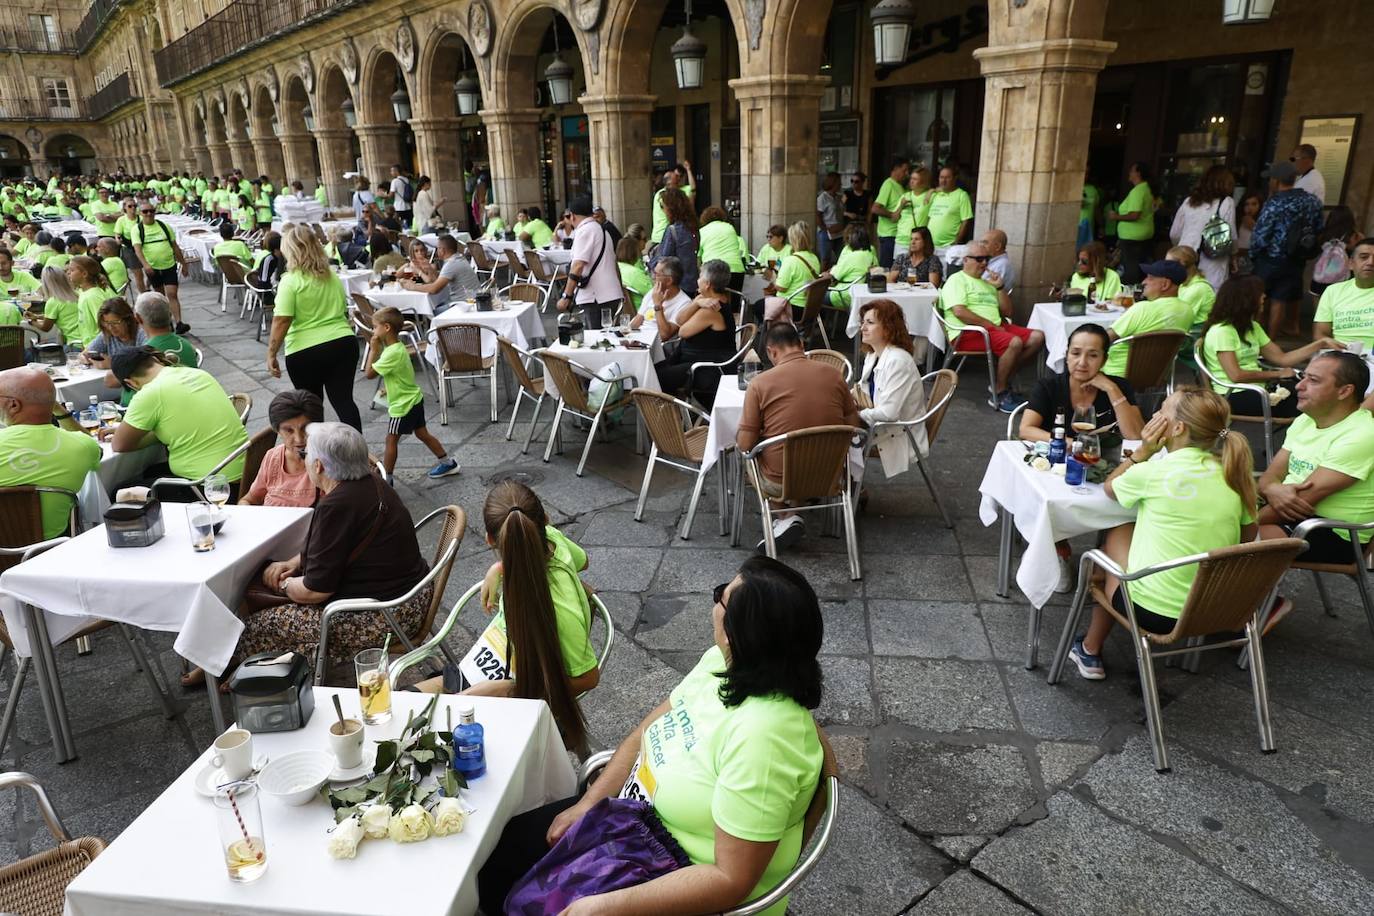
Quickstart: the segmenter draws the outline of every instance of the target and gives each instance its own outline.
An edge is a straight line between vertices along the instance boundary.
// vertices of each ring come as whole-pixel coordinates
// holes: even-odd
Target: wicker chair
[[[691,364],[687,390],[695,391],[695,380],[698,370],[714,368],[725,374],[728,369],[735,368],[753,346],[758,327],[752,323],[747,323],[736,328],[735,334],[736,340],[736,353],[727,360],[720,362],[699,362]]]
[[[1237,391],[1250,391],[1255,393],[1261,406],[1262,414],[1258,416],[1232,415],[1231,422],[1253,423],[1262,425],[1264,440],[1266,467],[1272,463],[1274,454],[1274,434],[1276,428],[1289,426],[1295,418],[1274,417],[1266,388],[1261,384],[1232,382],[1229,378],[1218,377],[1208,369],[1204,360],[1204,341],[1200,339],[1194,343],[1194,359],[1201,378],[1230,392]]]
[[[552,271],[547,270],[539,253],[531,249],[524,252],[525,260],[530,280],[546,290],[546,295],[540,311],[547,311],[549,303],[553,301],[553,292],[559,280],[566,276],[566,271],[563,265],[556,266]]]
[[[495,354],[484,357],[483,335],[499,337],[493,329],[481,325],[462,323],[454,323],[435,328],[430,332],[438,351],[440,361],[438,370],[441,425],[448,424],[448,406],[451,394],[449,382],[455,379],[472,379],[475,385],[477,379],[486,378],[489,384],[490,419],[493,423],[498,419],[497,402],[497,362]]]
[[[1174,386],[1174,370],[1180,349],[1190,336],[1184,331],[1153,331],[1116,339],[1109,349],[1127,345],[1127,362],[1125,378],[1137,394],[1144,391],[1163,388],[1165,397],[1172,393]]]
[[[517,282],[499,291],[498,295],[511,301],[538,303],[542,300],[544,293],[538,285],[525,282]]]
[[[37,332],[30,328],[19,325],[0,325],[0,370],[22,367],[27,361],[26,350],[31,346],[36,346],[39,339]],[[26,346],[26,338],[32,338],[32,343]]]
[[[816,349],[805,352],[806,358],[819,362],[834,366],[842,375],[847,385],[852,380],[853,374],[852,365],[847,357],[840,352],[828,349]]]
[[[1273,752],[1274,745],[1261,640],[1263,620],[1284,573],[1307,543],[1297,537],[1245,543],[1173,560],[1127,573],[1100,549],[1086,551],[1080,563],[1079,584],[1047,681],[1058,684],[1091,589],[1092,598],[1130,632],[1137,659],[1157,772],[1169,771],[1153,659],[1232,647],[1247,647],[1262,752]],[[1093,566],[1127,584],[1164,571],[1197,565],[1196,577],[1173,630],[1163,635],[1140,630],[1128,590],[1125,597],[1126,614],[1116,611],[1101,584],[1092,584]],[[1199,639],[1214,634],[1230,634],[1242,629],[1246,635],[1203,645]]]
[[[591,424],[576,472],[576,476],[582,477],[591,446],[607,412],[627,406],[633,402],[627,390],[616,402],[605,399],[599,407],[592,407],[588,399],[588,385],[593,377],[608,383],[629,383],[628,388],[632,389],[638,383],[634,376],[627,374],[611,377],[599,375],[567,358],[545,349],[538,352],[544,364],[546,380],[551,380],[558,392],[558,402],[543,460],[548,463],[556,445],[561,449],[561,419],[565,413],[588,420]]]
[[[830,287],[830,277],[826,275],[810,282],[786,297],[789,304],[795,305],[799,294],[802,298],[803,306],[801,317],[796,323],[804,341],[810,339],[815,332],[819,333],[825,349],[830,349],[831,343],[824,319],[826,293]]]
[[[532,281],[529,269],[515,252],[509,248],[504,248],[501,253],[505,259],[512,285],[518,283],[528,283]]]
[[[926,400],[925,414],[909,420],[878,423],[871,428],[873,436],[887,429],[900,429],[909,437],[916,463],[931,496],[940,512],[946,528],[953,528],[954,524],[941,500],[927,466],[928,456],[923,457],[915,436],[915,430],[924,426],[928,449],[933,448],[945,414],[958,387],[958,375],[951,370],[943,369],[922,376],[922,385],[929,385]]]
[[[56,844],[55,848],[31,855],[20,861],[0,868],[0,911],[28,916],[60,916],[64,911],[66,887],[105,849],[104,841],[93,837],[71,838],[52,805],[46,793],[35,777],[25,772],[12,771],[0,774],[0,788],[26,788],[34,794],[39,811]]]
[[[246,425],[247,420],[251,412],[253,403],[251,395],[240,392],[230,395],[230,400],[239,416],[240,421]]]
[[[222,279],[218,299],[222,312],[226,312],[230,291],[236,291],[241,296],[246,292],[246,272],[242,263],[237,258],[227,255],[220,255],[215,257]]]
[[[848,459],[850,447],[858,440],[867,452],[868,431],[843,425],[834,425],[797,430],[762,440],[743,455],[751,483],[758,496],[762,519],[764,549],[768,556],[776,558],[776,545],[773,538],[772,523],[774,511],[769,500],[781,501],[789,511],[839,510],[842,515],[852,581],[861,579],[861,568],[854,514],[854,484]],[[783,476],[779,483],[765,477],[760,460],[761,454],[770,447],[783,447]],[[736,502],[734,545],[739,543],[741,499]]]
[[[1324,608],[1329,616],[1333,614],[1331,603],[1321,577],[1323,573],[1349,576],[1355,582],[1370,628],[1374,633],[1374,601],[1369,580],[1369,568],[1374,558],[1374,538],[1361,544],[1358,533],[1374,530],[1374,522],[1350,523],[1332,519],[1312,518],[1301,522],[1293,531],[1293,537],[1305,539],[1311,531],[1319,529],[1333,529],[1345,531],[1351,538],[1351,562],[1347,564],[1324,564],[1297,559],[1292,564],[1292,568],[1311,572]]]
[[[989,333],[986,328],[978,325],[965,325],[956,328],[950,323],[937,304],[934,310],[935,317],[943,329],[946,337],[946,349],[943,367],[948,370],[957,358],[959,364],[954,366],[954,371],[961,369],[966,359],[971,357],[985,359],[987,363],[988,381],[988,405],[997,408],[996,376],[996,358],[991,349]],[[981,339],[981,346],[975,349],[971,348],[958,349],[958,343],[965,331],[975,332]]]
[[[162,477],[155,479],[150,488],[150,495],[156,496],[158,488],[167,486],[180,487],[189,487],[193,492],[197,500],[205,500],[202,488],[207,478],[213,475],[221,473],[231,463],[248,452],[253,440],[251,438],[244,441],[220,461],[209,471],[196,480],[189,479],[182,477]]]
[[[259,431],[250,438],[248,448],[245,453],[245,464],[240,486],[239,503],[241,503],[255,481],[265,455],[275,446],[277,439],[277,432],[269,426]]]
[[[543,376],[533,377],[528,372],[529,363],[539,363],[542,371],[543,363],[539,358],[516,347],[509,339],[502,336],[497,339],[501,354],[517,384],[516,397],[506,435],[507,441],[511,440],[522,402],[526,399],[534,401],[534,411],[521,453],[527,454],[536,429],[539,417],[546,395],[545,380]]]
[[[499,265],[489,257],[481,244],[476,241],[469,241],[466,246],[467,256],[472,263],[475,271],[480,279],[485,277],[487,283],[493,282]]]
[[[636,388],[631,393],[652,442],[634,518],[641,522],[656,464],[660,463],[695,475],[695,482],[686,515],[678,535],[688,541],[703,486],[709,467],[704,464],[706,442],[709,436],[709,416],[702,410],[686,402],[659,392]],[[718,461],[720,518],[720,535],[726,534],[726,495],[725,462]]]

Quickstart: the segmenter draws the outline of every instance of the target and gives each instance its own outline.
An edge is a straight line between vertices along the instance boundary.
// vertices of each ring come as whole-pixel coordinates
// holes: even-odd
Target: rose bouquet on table
[[[432,727],[438,700],[437,694],[417,717],[412,712],[399,738],[377,742],[376,761],[372,776],[363,784],[342,788],[325,787],[322,791],[334,810],[336,825],[331,831],[327,850],[333,858],[353,858],[363,838],[390,839],[403,844],[461,832],[470,809],[460,800],[460,790],[466,787],[466,779],[451,767],[453,755],[451,711],[447,730],[435,731]]]

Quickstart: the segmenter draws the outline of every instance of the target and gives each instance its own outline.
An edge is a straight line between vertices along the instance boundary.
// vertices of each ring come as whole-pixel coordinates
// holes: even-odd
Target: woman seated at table
[[[505,239],[506,226],[500,214],[500,207],[495,204],[488,204],[484,211],[485,223],[483,239],[492,240]]]
[[[765,244],[759,249],[756,258],[758,264],[763,268],[765,278],[771,280],[775,272],[783,259],[792,253],[791,247],[787,242],[787,228],[780,224],[774,224],[767,229]]]
[[[625,739],[599,777],[580,797],[570,797],[512,818],[477,878],[482,912],[499,913],[508,891],[601,799],[618,796],[648,801],[655,819],[673,836],[689,863],[685,867],[635,886],[577,901],[567,912],[712,913],[724,911],[774,888],[795,864],[801,850],[804,818],[819,785],[826,751],[811,712],[822,700],[822,676],[818,659],[823,625],[816,594],[801,573],[771,558],[756,556],[745,561],[732,581],[715,587],[712,614],[714,644],[668,696]]]
[[[1203,331],[1202,359],[1207,370],[1216,380],[1288,389],[1291,396],[1270,405],[1271,416],[1278,418],[1296,418],[1298,411],[1297,399],[1294,395],[1296,367],[1305,363],[1320,350],[1345,348],[1343,344],[1331,338],[1322,338],[1288,352],[1270,339],[1257,319],[1261,313],[1265,299],[1263,280],[1253,275],[1231,278],[1222,285]],[[1234,416],[1263,417],[1263,409],[1257,392],[1246,390],[1231,390],[1213,381],[1212,389],[1227,399]],[[1260,357],[1269,363],[1283,368],[1265,369],[1260,366]]]
[[[41,279],[41,291],[45,301],[42,314],[28,313],[29,321],[37,331],[46,332],[56,325],[66,346],[81,345],[87,342],[83,339],[77,302],[78,294],[72,287],[64,271],[57,267],[43,267]]]
[[[730,268],[730,280],[728,288],[738,291],[742,289],[744,274],[744,244],[723,208],[711,205],[700,215],[698,261],[703,264],[707,261],[717,259],[724,261]]]
[[[1076,268],[1068,279],[1067,288],[1086,294],[1091,290],[1093,301],[1111,301],[1121,292],[1122,286],[1119,274],[1107,266],[1108,255],[1105,246],[1100,242],[1090,242],[1078,250]]]
[[[617,265],[622,286],[629,295],[631,311],[637,311],[653,284],[642,263],[642,241],[626,235],[617,244],[615,250]]]
[[[66,264],[65,270],[69,281],[78,294],[77,301],[81,335],[80,339],[86,342],[94,341],[99,331],[99,310],[105,301],[118,295],[111,285],[109,279],[99,261],[83,255],[74,258]]]
[[[891,299],[878,299],[865,303],[860,310],[860,337],[865,356],[857,387],[860,419],[868,426],[913,419],[921,415],[926,409],[925,395],[920,372],[913,355],[914,346],[901,308]],[[878,434],[876,444],[885,474],[889,478],[908,470],[912,461],[911,440],[904,429],[886,428]],[[928,451],[926,431],[922,425],[912,429],[922,454]]]
[[[819,259],[814,251],[809,226],[803,221],[797,221],[788,228],[788,244],[792,252],[782,259],[773,282],[764,289],[767,296],[778,297],[795,306],[802,306],[805,302],[803,291],[805,286],[820,277],[821,269]]]
[[[306,431],[309,424],[324,422],[324,410],[321,398],[308,390],[293,390],[278,393],[268,406],[268,423],[282,441],[264,455],[254,480],[247,482],[248,489],[239,500],[240,505],[282,506],[308,508],[315,503],[317,492],[307,473],[304,456],[306,448]]]
[[[370,234],[368,245],[372,272],[377,275],[396,270],[406,265],[405,257],[396,250],[385,231],[375,230]]]
[[[663,390],[674,395],[691,394],[709,411],[714,401],[721,374],[719,369],[703,369],[693,374],[690,367],[697,362],[723,362],[733,357],[736,351],[733,309],[728,285],[732,271],[726,261],[714,259],[703,264],[699,279],[700,293],[677,313],[671,324],[662,308],[655,313],[661,337],[674,327],[681,344],[671,355],[654,367]]]
[[[1199,257],[1196,250],[1189,246],[1179,245],[1170,248],[1166,254],[1166,260],[1174,261],[1184,265],[1186,272],[1186,280],[1179,288],[1177,296],[1193,309],[1195,328],[1206,322],[1210,314],[1217,294],[1199,268]]]
[[[246,657],[261,652],[281,653],[292,649],[314,659],[318,647],[322,610],[331,601],[342,598],[395,599],[412,589],[430,570],[420,551],[409,511],[395,491],[372,472],[363,435],[345,423],[325,422],[308,425],[305,463],[306,475],[321,494],[310,521],[303,550],[294,557],[267,565],[261,583],[283,603],[275,606],[245,609],[245,627],[230,665],[231,669]],[[381,612],[345,613],[331,621],[327,665],[351,665],[353,657],[364,648],[380,646],[390,628]],[[428,586],[391,612],[406,633],[414,635],[431,601],[433,586]]]
[[[938,288],[943,283],[943,269],[941,261],[936,254],[933,240],[928,228],[924,226],[918,226],[913,229],[908,247],[896,255],[891,268],[887,273],[887,282],[905,282],[930,283]]]
[[[631,319],[631,329],[639,329],[646,320],[658,322],[661,338],[664,342],[676,335],[678,326],[677,319],[679,314],[693,299],[681,289],[682,275],[682,264],[677,258],[669,256],[658,259],[654,266],[652,276],[653,286],[650,292],[644,296],[637,314]],[[667,337],[662,336],[665,330],[669,332]],[[658,320],[661,314],[664,321]]]
[[[286,261],[282,249],[282,235],[272,230],[263,237],[260,250],[254,253],[257,259],[251,273],[255,283],[265,289],[274,288],[286,269]]]
[[[133,311],[124,299],[116,297],[106,300],[99,309],[98,320],[100,332],[82,355],[83,362],[98,368],[109,370],[112,357],[120,352],[141,348],[147,342],[147,335],[137,321]],[[122,385],[112,372],[107,371],[105,382],[107,389],[122,389],[121,403],[127,407],[134,393]]]
[[[1019,426],[1019,438],[1031,441],[1047,441],[1051,439],[1056,413],[1063,411],[1066,423],[1071,423],[1075,409],[1094,407],[1098,429],[1116,423],[1122,439],[1139,439],[1144,423],[1142,415],[1136,404],[1133,390],[1125,379],[1102,374],[1111,337],[1101,325],[1091,323],[1078,326],[1070,335],[1067,346],[1064,372],[1039,379],[1029,398]],[[1066,426],[1066,436],[1073,438],[1072,426]]]
[[[1176,389],[1142,431],[1142,444],[1113,471],[1104,484],[1105,493],[1126,508],[1137,508],[1137,522],[1110,529],[1103,550],[1125,570],[1132,571],[1191,555],[1255,539],[1256,492],[1251,451],[1245,435],[1230,429],[1231,413],[1226,401],[1212,391],[1199,388]],[[1127,586],[1140,629],[1159,634],[1170,632],[1176,624],[1198,570],[1195,564],[1138,579]],[[1100,651],[1115,619],[1102,607],[1095,607],[1087,632],[1076,639],[1069,654],[1084,679],[1099,680],[1106,677]],[[1120,613],[1127,613],[1121,582],[1108,575],[1104,591]],[[1168,453],[1158,461],[1149,460],[1163,448]]]
[[[866,280],[873,268],[879,266],[867,228],[860,222],[849,226],[844,233],[845,244],[834,265],[829,272],[833,285],[827,292],[827,304],[837,308],[848,309],[852,303],[850,287],[853,283]]]

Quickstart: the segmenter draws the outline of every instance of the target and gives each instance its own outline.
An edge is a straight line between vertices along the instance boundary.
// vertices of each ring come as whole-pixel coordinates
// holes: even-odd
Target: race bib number
[[[656,790],[656,782],[649,764],[644,758],[642,750],[634,762],[626,782],[619,793],[619,798],[637,800],[652,804]]]
[[[510,678],[508,660],[508,646],[506,633],[493,623],[484,631],[459,664],[459,671],[470,685],[488,681],[506,680]]]

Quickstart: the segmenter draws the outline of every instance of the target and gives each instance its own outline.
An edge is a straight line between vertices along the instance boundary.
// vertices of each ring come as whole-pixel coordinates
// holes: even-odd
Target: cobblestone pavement
[[[1374,913],[1374,681],[1374,643],[1350,584],[1330,582],[1336,616],[1325,616],[1309,578],[1292,575],[1286,586],[1298,609],[1266,642],[1278,753],[1260,754],[1247,678],[1229,653],[1210,653],[1197,674],[1159,668],[1173,773],[1154,773],[1130,645],[1118,632],[1104,650],[1111,677],[1094,684],[1070,675],[1056,688],[1022,666],[1027,604],[995,596],[996,532],[977,521],[977,488],[989,448],[1006,421],[982,404],[973,366],[934,449],[938,481],[957,526],[944,529],[923,486],[909,474],[889,481],[870,463],[870,502],[859,523],[865,578],[849,581],[842,541],[811,534],[786,560],[805,572],[823,600],[825,697],[818,714],[839,755],[843,777],[837,835],[820,868],[792,899],[799,914],[1232,913]],[[601,684],[584,703],[597,744],[612,745],[663,697],[710,643],[709,594],[749,554],[717,536],[714,499],[705,498],[690,542],[674,536],[691,479],[665,469],[657,474],[643,523],[631,520],[643,466],[628,422],[592,451],[585,478],[573,474],[580,433],[565,433],[569,454],[547,464],[504,439],[504,425],[485,422],[485,390],[457,383],[457,404],[447,427],[430,427],[463,463],[462,475],[433,483],[424,476],[432,458],[413,438],[403,442],[396,484],[415,513],[452,502],[467,508],[470,526],[448,592],[455,599],[492,561],[476,523],[482,497],[493,479],[515,474],[535,486],[559,526],[588,549],[592,581],[612,609],[620,638]],[[203,694],[181,692],[182,714],[167,721],[112,635],[102,633],[91,656],[78,658],[68,645],[57,653],[82,757],[54,766],[36,693],[25,694],[4,764],[40,777],[74,832],[112,839],[212,740]],[[263,424],[270,394],[284,386],[264,373],[263,347],[233,312],[221,316],[208,287],[189,286],[187,313],[212,370],[227,389],[254,395],[253,429]],[[0,861],[12,861],[48,843],[31,801],[0,795]],[[1046,612],[1041,659],[1051,651],[1066,613],[1063,595]],[[364,410],[369,442],[383,443],[384,413]],[[453,641],[461,655],[480,622],[472,612]],[[164,674],[176,670],[169,637],[158,635]],[[746,513],[746,545],[759,538],[758,515]],[[360,378],[356,400],[365,405],[373,387]]]

